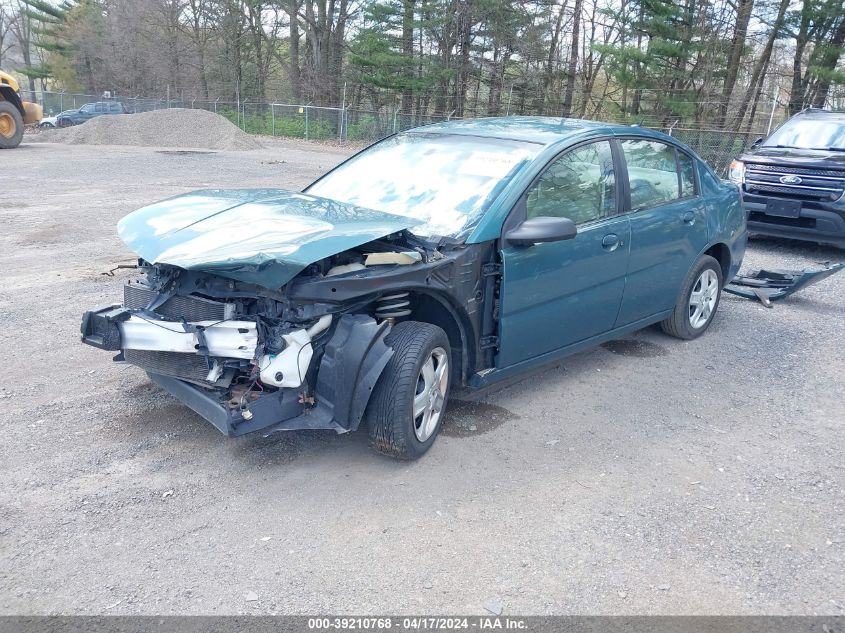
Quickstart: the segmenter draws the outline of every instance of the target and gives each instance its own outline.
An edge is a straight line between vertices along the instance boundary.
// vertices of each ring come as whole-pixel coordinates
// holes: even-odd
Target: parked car
[[[44,129],[52,129],[58,127],[57,119],[59,115],[55,115],[57,116],[43,117],[38,126],[39,128]]]
[[[729,178],[742,188],[743,206],[747,214],[748,228],[751,233],[813,241],[845,248],[845,139],[845,112],[808,109],[791,118],[767,138],[757,140],[750,151],[740,156],[731,164]]]
[[[71,110],[65,111],[57,116],[57,127],[66,127],[83,123],[98,116],[108,115],[124,114],[128,112],[120,102],[110,101],[105,102],[98,102],[85,104],[77,110]]]
[[[280,190],[207,190],[174,197],[136,211],[119,221],[119,235],[140,257],[141,278],[125,283],[123,302],[84,313],[81,339],[145,370],[155,382],[231,437],[258,430],[333,429],[340,433],[355,430],[363,420],[377,450],[399,458],[417,458],[427,451],[438,434],[452,386],[480,387],[547,364],[569,354],[658,322],[672,336],[693,340],[708,328],[716,312],[723,283],[738,271],[747,239],[737,186],[721,181],[695,153],[671,137],[644,129],[565,119],[516,117],[442,123],[394,135],[349,158],[300,193]]]

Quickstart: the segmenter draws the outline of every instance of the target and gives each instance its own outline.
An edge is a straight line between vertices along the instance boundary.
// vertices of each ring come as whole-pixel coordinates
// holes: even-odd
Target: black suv
[[[741,187],[749,233],[801,239],[845,248],[845,132],[845,112],[807,109],[789,119],[765,140],[759,139],[750,150],[732,162],[729,173],[730,180]]]
[[[57,117],[56,123],[58,127],[66,127],[83,123],[93,118],[104,115],[110,115],[123,114],[128,113],[121,103],[112,101],[113,102],[97,102],[85,104],[77,110],[70,110],[60,113]]]

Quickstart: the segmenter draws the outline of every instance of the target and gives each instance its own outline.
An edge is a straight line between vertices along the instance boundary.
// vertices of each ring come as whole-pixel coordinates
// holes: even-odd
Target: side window
[[[103,103],[97,103],[96,106],[96,112],[101,113],[105,111],[105,108]]]
[[[631,210],[637,210],[655,206],[680,198],[678,171],[674,148],[661,142],[638,139],[621,140],[622,151],[627,165],[631,194]]]
[[[681,198],[693,197],[697,195],[695,173],[695,164],[692,158],[685,153],[679,150],[677,154],[678,155],[681,184]]]
[[[600,141],[578,147],[566,153],[550,164],[527,194],[527,218],[547,216],[569,218],[579,224],[613,215],[616,210],[616,187],[612,153],[609,141]]]
[[[95,108],[94,104],[87,104],[81,107],[80,111],[84,113],[93,113]]]
[[[110,104],[110,111],[114,113],[120,113],[122,112],[122,108],[120,103],[114,102]]]

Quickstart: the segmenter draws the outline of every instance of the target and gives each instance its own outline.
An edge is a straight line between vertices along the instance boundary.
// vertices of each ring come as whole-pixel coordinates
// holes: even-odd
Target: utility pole
[[[347,82],[345,81],[343,86],[342,99],[340,111],[339,116],[339,123],[338,127],[339,135],[339,141],[342,142],[343,140],[343,134],[345,115],[345,101],[347,90]]]

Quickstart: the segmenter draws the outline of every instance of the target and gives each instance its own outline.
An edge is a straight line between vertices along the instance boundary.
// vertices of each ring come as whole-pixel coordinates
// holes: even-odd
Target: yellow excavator
[[[43,113],[41,105],[29,102],[24,102],[21,98],[19,92],[19,84],[12,76],[0,70],[0,149],[11,149],[16,147],[20,144],[23,134],[25,124],[38,123],[42,119]]]

